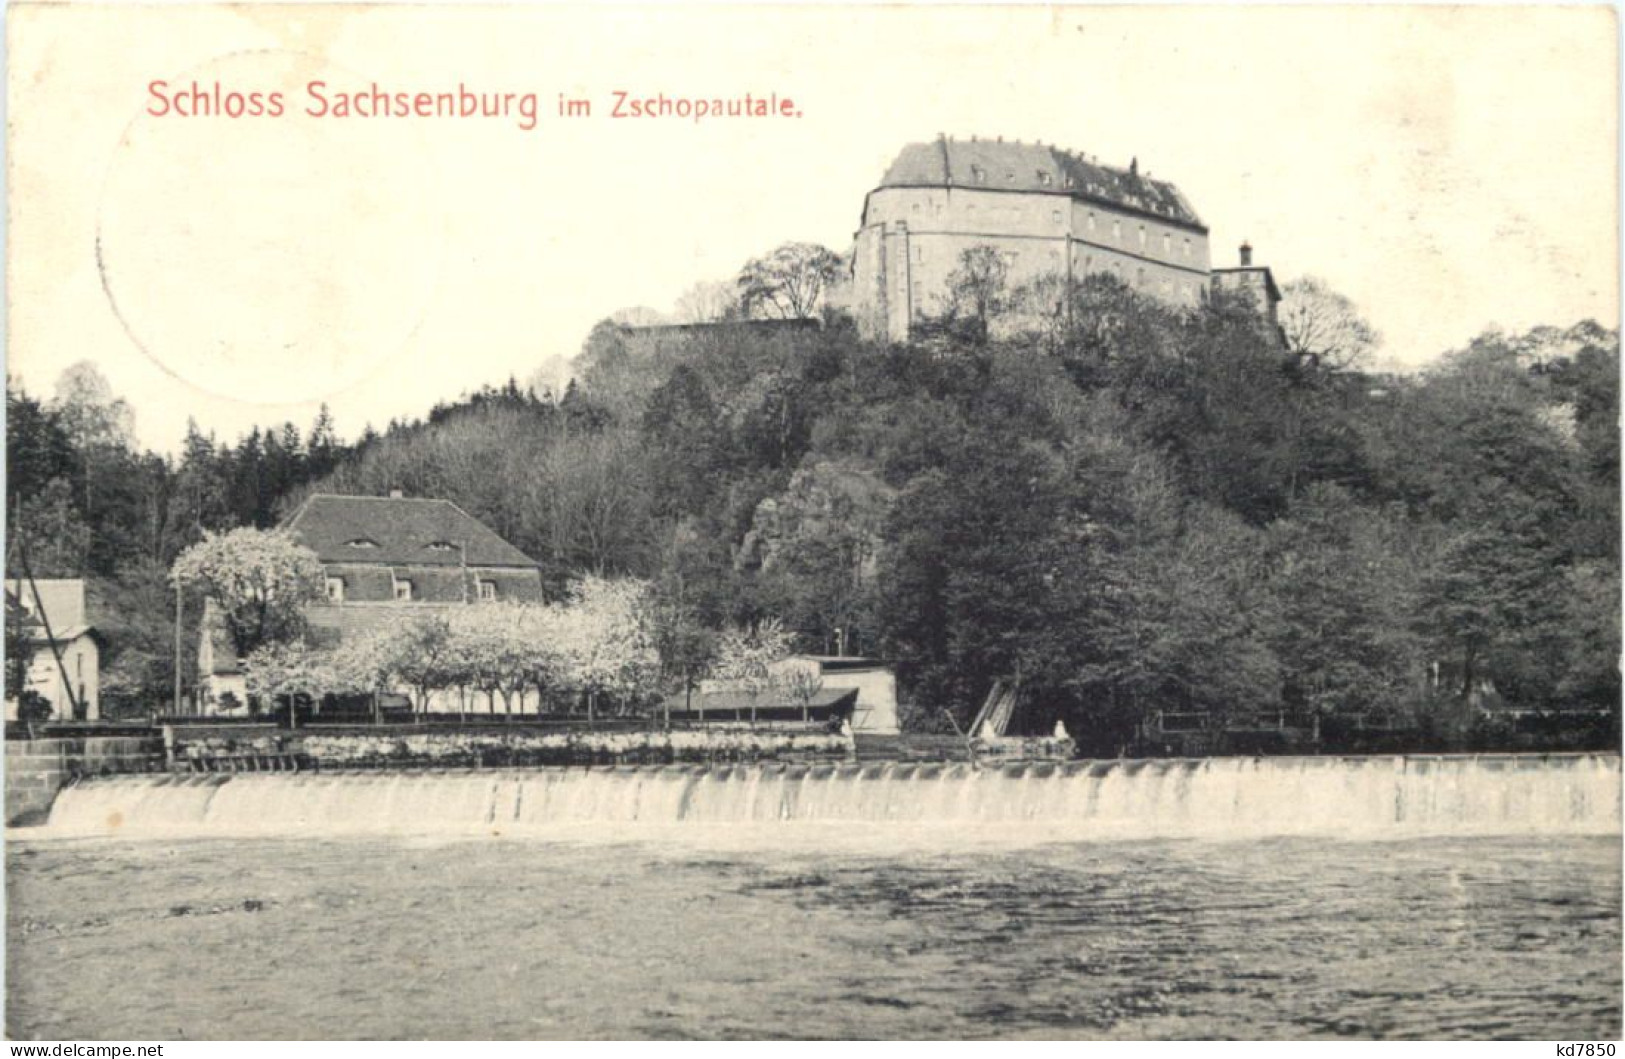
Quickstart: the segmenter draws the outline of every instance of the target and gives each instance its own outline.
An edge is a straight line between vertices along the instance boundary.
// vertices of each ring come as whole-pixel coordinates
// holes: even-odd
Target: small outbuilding
[[[852,715],[853,732],[865,734],[890,735],[899,733],[896,672],[891,665],[874,659],[839,656],[794,655],[775,663],[772,668],[776,673],[799,667],[814,670],[822,691],[853,690],[858,692]]]
[[[99,636],[88,620],[83,579],[42,579],[35,581],[8,580],[5,586],[9,613],[15,608],[23,617],[23,633],[30,654],[25,677],[25,689],[37,693],[50,703],[52,720],[99,720]],[[19,702],[12,689],[7,689],[6,719],[17,720]]]
[[[755,695],[732,691],[697,692],[690,695],[679,694],[669,697],[665,705],[672,720],[690,722],[781,724],[820,723],[834,725],[852,718],[859,694],[856,688],[821,688],[804,701],[793,701],[785,695],[767,692]]]

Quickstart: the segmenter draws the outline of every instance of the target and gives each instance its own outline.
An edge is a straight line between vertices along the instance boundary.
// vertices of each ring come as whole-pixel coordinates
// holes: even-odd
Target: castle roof
[[[316,494],[309,497],[284,524],[325,563],[356,563],[435,566],[518,567],[536,567],[535,562],[455,504],[448,500]]]
[[[1083,155],[1054,146],[1011,141],[959,140],[945,138],[930,142],[905,145],[884,176],[879,187],[947,187],[1063,194],[1078,198],[1090,199],[1206,231],[1198,215],[1174,185],[1139,173],[1137,167],[1125,170],[1103,165]]]

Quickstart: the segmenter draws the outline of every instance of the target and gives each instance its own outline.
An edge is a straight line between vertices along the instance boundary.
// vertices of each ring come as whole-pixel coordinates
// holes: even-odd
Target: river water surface
[[[686,828],[607,841],[575,837],[154,837],[142,840],[11,836],[8,852],[7,1030],[13,1038],[561,1038],[590,1037],[1617,1038],[1621,1031],[1621,845],[1617,836],[1485,836],[1017,841],[1007,832],[876,825],[857,830]]]

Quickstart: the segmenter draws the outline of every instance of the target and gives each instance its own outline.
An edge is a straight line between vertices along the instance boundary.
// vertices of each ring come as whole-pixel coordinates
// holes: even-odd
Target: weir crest
[[[1620,829],[1620,759],[1613,754],[1333,758],[1229,758],[1012,764],[978,769],[964,763],[904,763],[365,772],[274,774],[121,776],[84,780],[60,792],[43,833],[50,835],[235,835],[422,834],[495,829],[503,833],[544,832],[551,825],[801,824],[1046,825],[1081,838],[1321,834],[1618,834]]]

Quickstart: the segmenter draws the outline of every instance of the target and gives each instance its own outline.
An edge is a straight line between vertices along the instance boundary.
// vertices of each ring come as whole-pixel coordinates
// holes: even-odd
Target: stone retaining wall
[[[718,728],[670,731],[433,731],[391,732],[386,729],[328,733],[310,729],[273,735],[255,733],[246,738],[215,733],[203,738],[175,733],[174,767],[189,771],[257,771],[282,768],[461,767],[706,763],[845,759],[851,755],[851,737],[814,730],[741,730]]]
[[[165,767],[162,740],[154,738],[120,736],[23,740],[7,740],[5,744],[5,817],[7,826],[24,826],[43,822],[57,793],[65,783],[81,776],[120,773],[156,771]]]

